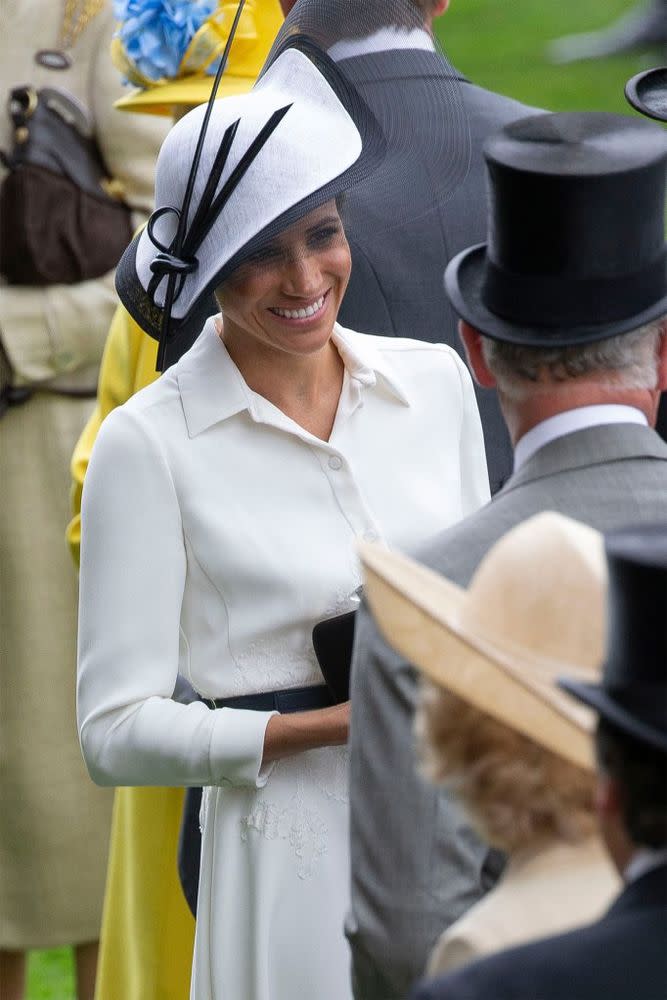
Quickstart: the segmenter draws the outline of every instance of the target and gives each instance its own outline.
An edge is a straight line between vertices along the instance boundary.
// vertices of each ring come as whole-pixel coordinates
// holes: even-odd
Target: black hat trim
[[[638,685],[635,691],[620,690],[613,691],[600,685],[587,684],[564,678],[558,681],[558,686],[599,713],[606,721],[639,740],[667,752],[667,719],[665,707],[665,685]]]
[[[609,278],[591,278],[584,280],[562,276],[554,277],[545,275],[515,274],[499,267],[487,256],[485,277],[482,289],[482,301],[491,312],[520,324],[541,325],[547,328],[577,325],[606,323],[640,314],[664,297],[667,254],[664,250],[653,263],[632,274]]]

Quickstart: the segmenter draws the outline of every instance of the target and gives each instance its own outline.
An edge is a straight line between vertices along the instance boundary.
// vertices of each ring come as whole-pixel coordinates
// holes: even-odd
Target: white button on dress
[[[341,398],[329,443],[314,437],[247,386],[209,322],[192,350],[163,376],[108,416],[97,439],[84,487],[79,656],[79,724],[84,754],[94,779],[107,784],[204,785],[202,864],[192,994],[198,1000],[292,1000],[317,995],[318,1000],[349,999],[349,956],[342,932],[348,881],[346,749],[325,747],[260,768],[268,713],[175,704],[169,699],[179,670],[203,696],[215,698],[321,683],[310,637],[315,622],[355,606],[360,575],[354,544],[375,525],[388,543],[408,550],[480,506],[489,496],[481,429],[470,379],[459,357],[445,346],[396,339],[372,338],[336,327],[333,338],[346,366]]]

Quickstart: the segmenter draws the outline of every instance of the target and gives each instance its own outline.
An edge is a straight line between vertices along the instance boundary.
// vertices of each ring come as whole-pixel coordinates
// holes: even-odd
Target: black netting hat
[[[161,149],[156,170],[156,209],[146,228],[130,243],[117,268],[116,285],[121,301],[143,329],[161,342],[157,366],[163,370],[189,348],[197,337],[214,291],[242,264],[261,260],[263,247],[305,214],[348,191],[363,191],[374,212],[357,215],[352,194],[341,213],[348,238],[363,249],[403,222],[413,220],[448,198],[466,176],[469,159],[468,129],[456,75],[437,49],[417,4],[406,0],[299,0],[282,27],[254,88],[248,94],[212,101],[186,115],[170,132]],[[411,106],[387,96],[373,56],[390,46],[415,49],[428,64],[423,91],[424,109],[452,121],[448,144],[414,134]],[[421,157],[431,181],[415,192],[406,183],[414,157]],[[396,213],[397,190],[404,209]],[[360,73],[365,97],[360,97]]]

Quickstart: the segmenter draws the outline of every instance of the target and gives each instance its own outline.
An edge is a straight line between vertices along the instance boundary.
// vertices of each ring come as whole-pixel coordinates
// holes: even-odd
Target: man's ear
[[[602,824],[607,823],[620,815],[621,811],[621,805],[618,785],[611,777],[602,772],[598,772],[596,780],[595,791],[595,810]]]
[[[464,320],[459,320],[459,334],[464,346],[468,364],[478,384],[485,388],[493,388],[497,385],[495,378],[487,366],[484,357],[482,347],[482,335]]]
[[[663,332],[658,347],[658,375],[657,388],[663,391],[667,391],[667,320],[663,325]]]
[[[440,16],[445,13],[449,6],[450,0],[437,0],[433,7],[432,17],[436,17]]]

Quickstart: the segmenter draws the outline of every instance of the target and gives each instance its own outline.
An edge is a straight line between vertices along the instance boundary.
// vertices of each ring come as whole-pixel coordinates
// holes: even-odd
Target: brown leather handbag
[[[110,179],[84,109],[72,96],[53,88],[35,89],[26,85],[11,90],[8,106],[14,129],[14,149],[0,155],[8,173],[0,188],[0,272],[9,284],[30,285],[70,284],[99,277],[115,267],[132,234],[131,213],[123,199],[119,184]]]

